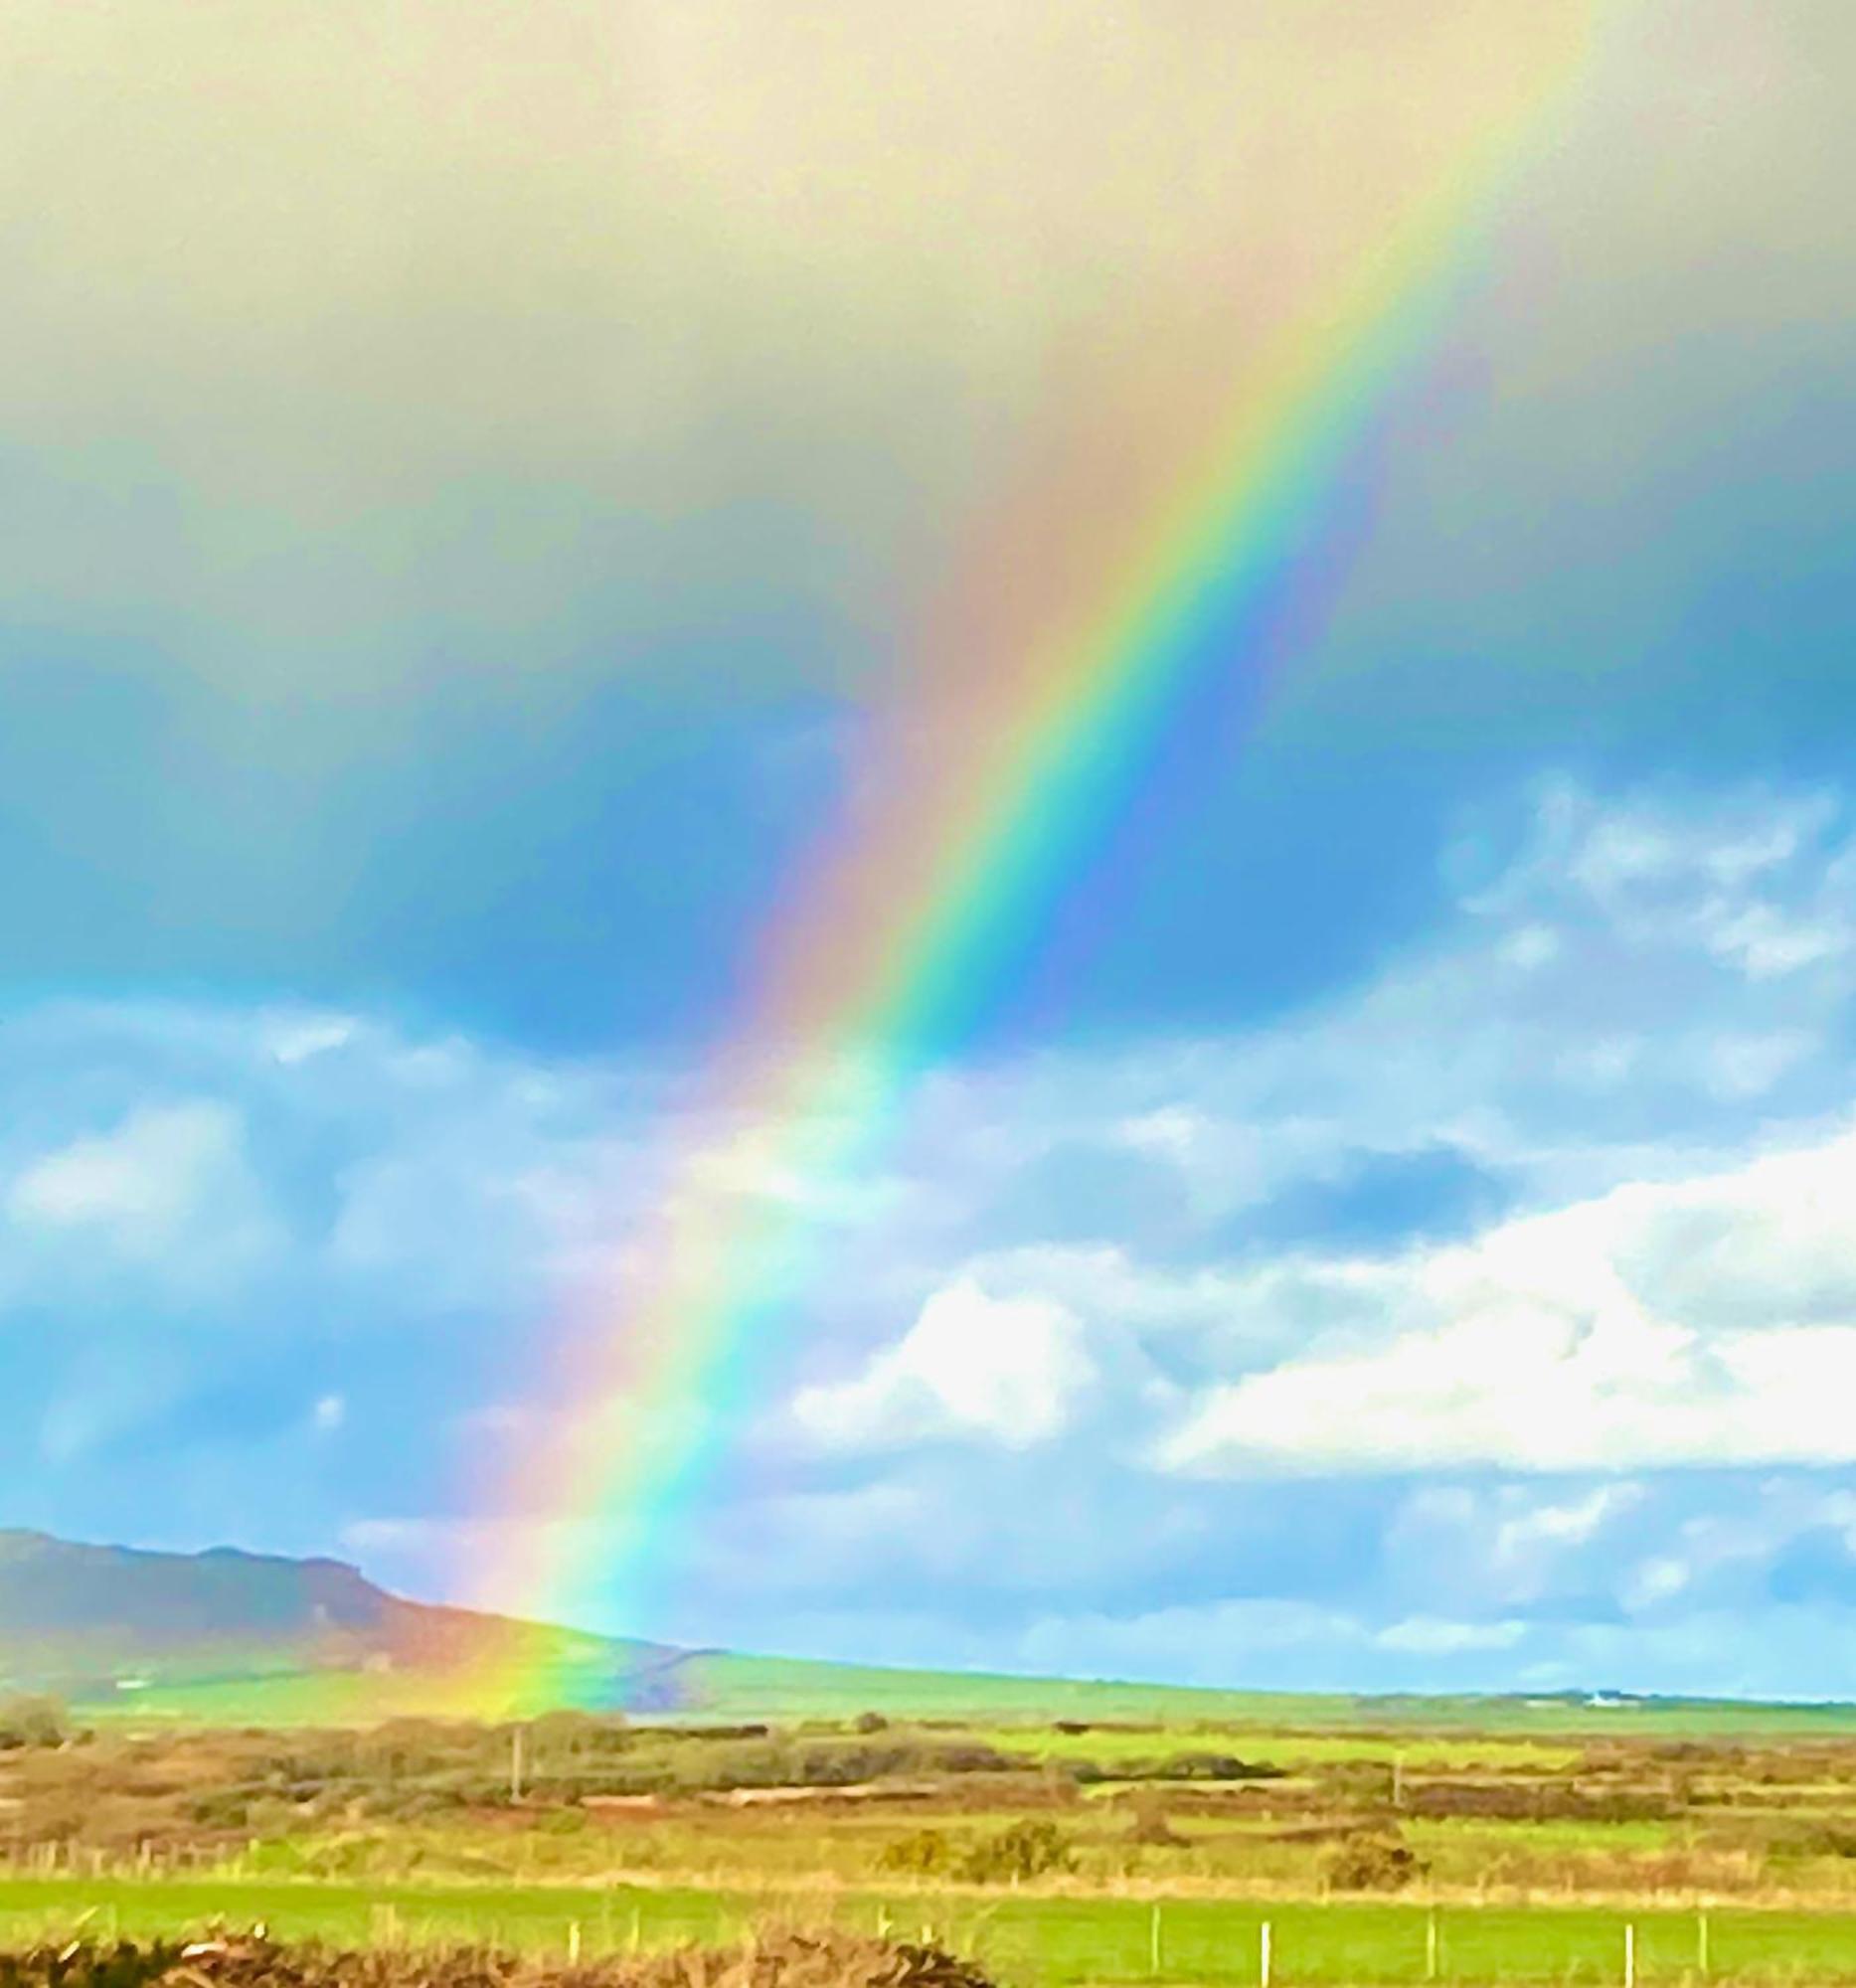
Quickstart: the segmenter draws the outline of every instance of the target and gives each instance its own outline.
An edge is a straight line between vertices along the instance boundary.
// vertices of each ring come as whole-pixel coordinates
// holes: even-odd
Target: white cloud
[[[1482,1651],[1504,1651],[1514,1648],[1527,1634],[1527,1625],[1521,1621],[1461,1622],[1420,1615],[1403,1618],[1378,1632],[1374,1639],[1379,1648],[1413,1655],[1434,1656]]]
[[[1652,799],[1603,800],[1567,781],[1542,789],[1532,847],[1479,902],[1484,910],[1501,911],[1545,887],[1598,916],[1634,947],[1695,948],[1758,983],[1849,957],[1856,948],[1856,906],[1847,848],[1827,864],[1824,850],[1842,832],[1837,801],[1823,792],[1802,796],[1751,791],[1716,797],[1717,807],[1691,809]],[[1551,938],[1550,926],[1530,928]]]
[[[1598,1486],[1582,1498],[1565,1503],[1540,1503],[1499,1521],[1493,1540],[1494,1559],[1509,1567],[1531,1558],[1540,1550],[1583,1546],[1592,1540],[1607,1522],[1636,1503],[1641,1493],[1632,1483]]]
[[[903,1340],[877,1353],[855,1380],[801,1389],[791,1404],[792,1419],[822,1447],[888,1447],[948,1435],[974,1436],[1017,1449],[1048,1441],[1064,1431],[1081,1397],[1098,1377],[1078,1318],[1064,1307],[1043,1298],[995,1298],[969,1279],[934,1293]]]
[[[1127,1119],[1116,1130],[1116,1135],[1128,1146],[1138,1151],[1158,1154],[1183,1161],[1189,1161],[1206,1128],[1206,1121],[1196,1112],[1175,1102]]]
[[[1629,1572],[1622,1584],[1620,1598],[1626,1610],[1635,1613],[1667,1601],[1684,1590],[1691,1579],[1692,1570],[1682,1559],[1661,1555],[1643,1562]]]
[[[242,1112],[214,1099],[133,1107],[108,1131],[82,1135],[24,1161],[6,1187],[4,1207],[11,1235],[6,1263],[11,1293],[19,1294],[50,1277],[63,1293],[107,1276],[141,1276],[198,1294],[242,1276],[287,1247],[287,1238],[251,1163]]]
[[[1329,1471],[1408,1470],[1490,1463],[1531,1470],[1627,1469],[1642,1465],[1856,1461],[1856,1427],[1841,1409],[1856,1382],[1856,1235],[1845,1219],[1856,1190],[1856,1133],[1687,1183],[1617,1189],[1596,1201],[1500,1225],[1466,1244],[1421,1250],[1384,1263],[1310,1263],[1302,1275],[1348,1297],[1330,1310],[1326,1347],[1208,1389],[1157,1450],[1163,1469],[1212,1474],[1283,1467]]]
[[[78,1139],[32,1163],[15,1176],[7,1196],[8,1213],[16,1223],[59,1228],[102,1228],[124,1238],[158,1242],[195,1216],[215,1179],[243,1165],[243,1136],[238,1115],[219,1103],[197,1102],[134,1111],[109,1133]]]
[[[270,1032],[270,1052],[281,1065],[292,1066],[343,1048],[355,1038],[358,1026],[354,1018],[344,1016],[305,1014],[276,1017]]]

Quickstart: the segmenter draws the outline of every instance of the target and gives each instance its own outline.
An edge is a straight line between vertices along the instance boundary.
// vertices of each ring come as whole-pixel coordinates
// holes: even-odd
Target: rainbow
[[[1537,0],[1503,18],[1529,24],[1510,84],[1475,106],[1425,183],[1388,214],[1384,199],[1309,295],[1238,350],[1180,366],[1164,419],[1146,400],[1134,425],[1105,416],[977,537],[967,576],[921,641],[922,666],[873,729],[868,793],[773,908],[738,1021],[679,1123],[703,1128],[666,1161],[651,1234],[633,1240],[610,1316],[569,1322],[556,1417],[493,1515],[520,1545],[476,1564],[477,1594],[534,1620],[645,1619],[680,1505],[753,1403],[758,1349],[800,1291],[833,1209],[870,1167],[925,1066],[961,1040],[1061,886],[1079,847],[1121,803],[1186,688],[1208,668],[1261,667],[1272,612],[1390,390],[1430,348],[1483,240],[1594,59],[1597,0]],[[480,1701],[546,1696],[531,1645],[512,1642],[474,1683]],[[1159,465],[1120,501],[1106,463]]]

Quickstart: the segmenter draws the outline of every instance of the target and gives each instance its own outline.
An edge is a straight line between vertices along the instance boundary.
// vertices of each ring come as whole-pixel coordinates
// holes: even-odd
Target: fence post
[[[1623,1970],[1623,1988],[1634,1988],[1635,1978],[1635,1927],[1633,1922],[1626,1922],[1624,1929]]]
[[[1161,1972],[1162,1941],[1162,1908],[1157,1901],[1152,1906],[1150,1921],[1150,1972],[1156,1976]]]
[[[1697,1951],[1698,1971],[1705,1976],[1710,1970],[1709,1937],[1709,1917],[1705,1908],[1698,1911],[1697,1934]]]
[[[1434,1905],[1428,1910],[1426,1933],[1426,1981],[1435,1981],[1437,1974],[1438,1948],[1438,1932],[1436,1911]]]
[[[570,1921],[568,1936],[568,1958],[570,1965],[578,1965],[581,1959],[582,1941],[582,1926],[579,1920]]]
[[[1271,1976],[1271,1922],[1265,1918],[1260,1925],[1260,1988],[1270,1988]]]

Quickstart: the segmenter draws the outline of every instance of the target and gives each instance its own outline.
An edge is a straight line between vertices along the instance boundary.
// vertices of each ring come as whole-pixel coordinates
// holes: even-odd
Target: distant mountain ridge
[[[381,1588],[350,1564],[327,1558],[296,1560],[221,1547],[194,1554],[71,1543],[40,1532],[0,1529],[0,1683],[10,1689],[61,1690],[81,1698],[190,1679],[360,1674],[439,1679],[495,1654],[541,1670],[571,1669],[592,1697],[637,1698],[647,1683],[689,1653],[653,1643],[604,1638],[406,1599]]]

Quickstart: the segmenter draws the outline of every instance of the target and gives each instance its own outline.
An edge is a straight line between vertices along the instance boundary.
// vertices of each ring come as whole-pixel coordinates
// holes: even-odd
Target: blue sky
[[[895,9],[881,43],[848,18],[810,54],[753,0],[705,0],[679,17],[540,5],[519,47],[486,9],[326,7],[315,34],[166,4],[68,11],[45,0],[0,27],[6,72],[26,77],[0,225],[23,299],[0,371],[0,1360],[13,1436],[0,1459],[0,1521],[151,1544],[341,1552],[416,1593],[498,1552],[471,1487],[548,1431],[533,1381],[568,1322],[610,1308],[684,1085],[740,992],[769,903],[854,792],[872,709],[908,686],[900,636],[1052,410],[1067,353],[1187,334],[1213,253],[1268,247],[1269,202],[1217,191],[1253,126],[1276,133],[1286,212],[1319,224],[1321,140],[1258,107],[1284,77],[1373,115],[1317,7],[1293,30],[1265,10]],[[1354,463],[1326,545],[1325,613],[1203,673],[1120,812],[1101,823],[969,1042],[922,1080],[873,1178],[795,1209],[822,1265],[759,1350],[757,1394],[681,1521],[646,1634],[822,1655],[1366,1689],[1582,1685],[1856,1696],[1856,633],[1845,577],[1856,501],[1852,261],[1829,189],[1856,164],[1831,79],[1852,35],[1840,6],[1639,3],[1609,12],[1602,56]]]

